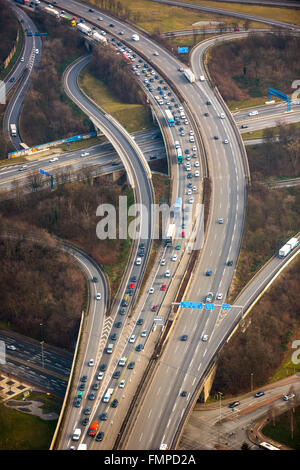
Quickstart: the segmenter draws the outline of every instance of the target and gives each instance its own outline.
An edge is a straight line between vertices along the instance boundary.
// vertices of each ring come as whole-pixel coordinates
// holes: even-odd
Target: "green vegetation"
[[[270,422],[262,428],[262,432],[264,435],[295,450],[300,450],[300,408],[299,406],[296,408],[288,411],[276,417],[274,425]]]
[[[124,101],[116,96],[116,94],[111,91],[110,87],[105,85],[102,81],[94,77],[85,69],[82,72],[79,78],[79,83],[84,92],[92,99],[106,112],[111,115],[116,119],[131,133],[143,129],[153,127],[153,123],[149,109],[141,104],[132,104],[124,102]]]
[[[52,438],[57,422],[57,420],[44,420],[36,416],[31,415],[6,407],[4,404],[0,403],[0,427],[1,431],[0,436],[0,450],[47,450],[49,449]],[[57,405],[55,405],[54,411],[57,412]],[[49,411],[53,411],[49,407]]]
[[[228,42],[215,46],[210,52],[208,59],[208,66],[212,79],[217,85],[222,96],[230,106],[230,110],[262,104],[268,97],[268,88],[271,87],[279,90],[284,93],[290,94],[294,91],[291,87],[293,82],[300,72],[300,67],[297,53],[300,45],[300,39],[282,32],[274,34],[250,34],[247,38]]]
[[[185,3],[193,3],[206,6],[215,7],[221,9],[228,10],[228,14],[230,15],[230,11],[244,13],[261,17],[285,22],[300,25],[300,20],[299,16],[295,10],[291,8],[274,8],[266,6],[237,4],[238,3],[228,3],[222,2],[221,4],[218,2],[209,1],[209,4],[200,0],[185,0]],[[261,23],[259,23],[261,28],[265,26]]]

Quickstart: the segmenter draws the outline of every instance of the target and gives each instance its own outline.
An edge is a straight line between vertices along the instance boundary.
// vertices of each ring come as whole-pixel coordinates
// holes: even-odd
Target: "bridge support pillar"
[[[208,399],[213,382],[215,375],[217,367],[217,365],[215,364],[212,369],[204,384],[204,386],[202,390],[202,396],[204,403]]]

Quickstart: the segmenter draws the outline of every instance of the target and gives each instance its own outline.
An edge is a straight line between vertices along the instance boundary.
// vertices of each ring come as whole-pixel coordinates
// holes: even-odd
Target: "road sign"
[[[181,302],[180,304],[181,308],[200,309],[203,309],[203,303],[201,302]]]
[[[187,47],[178,47],[178,53],[188,53],[189,48]]]
[[[230,310],[230,304],[222,304],[222,310]]]
[[[214,308],[214,304],[212,303],[206,303],[205,305],[205,309],[208,310],[213,310]]]

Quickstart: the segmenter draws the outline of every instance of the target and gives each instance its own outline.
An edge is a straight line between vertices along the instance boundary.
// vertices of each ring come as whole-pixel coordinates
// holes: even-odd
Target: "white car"
[[[202,337],[202,341],[206,342],[207,341],[208,341],[209,336],[207,335],[203,335]]]
[[[82,154],[81,152],[81,157],[85,157],[90,155],[89,154],[88,152],[83,152]]]
[[[197,170],[196,172],[195,170],[195,175],[193,176],[198,177],[200,176],[200,172]]]
[[[195,167],[199,167],[199,161],[195,161],[194,165]]]
[[[222,293],[218,293],[216,297],[217,300],[222,300],[223,296],[223,294]]]
[[[13,345],[7,345],[7,349],[10,350],[15,351],[16,349],[17,348]]]
[[[223,143],[226,144],[230,143],[229,142],[228,139],[225,139]]]
[[[167,270],[165,273],[165,277],[170,277],[170,270]]]
[[[187,119],[185,119],[184,122],[185,125],[188,125],[189,123]]]
[[[196,152],[197,151],[197,147],[195,146],[193,146],[192,149],[193,152]]]
[[[224,119],[225,118],[225,114],[223,113],[222,112],[219,116],[220,119]]]
[[[121,380],[119,384],[119,388],[124,388],[125,386],[125,380],[123,380],[125,379]]]
[[[97,380],[102,380],[104,375],[104,373],[102,372],[100,372],[97,377]]]
[[[54,157],[50,159],[49,162],[52,163],[59,160],[58,159],[57,157]]]
[[[190,204],[194,203],[194,199],[192,196],[190,199],[189,197],[188,203]]]
[[[189,132],[190,137],[191,136],[195,135],[194,134],[194,133],[191,129]]]
[[[97,293],[96,296],[96,300],[101,300],[101,293]]]
[[[39,49],[35,49],[35,54],[39,54]]]
[[[137,265],[141,265],[141,259],[139,256],[136,260],[135,264]]]
[[[18,168],[18,171],[22,171],[26,169],[27,167],[27,165],[25,164],[21,166]]]
[[[154,289],[152,286],[149,290],[149,294],[153,294],[154,293]]]
[[[218,221],[219,224],[223,224],[224,220],[223,218],[219,218]]]
[[[187,195],[191,195],[192,193],[192,189],[188,189],[187,191]]]
[[[165,259],[162,259],[160,263],[161,266],[164,266],[166,262]]]
[[[24,57],[23,57],[19,60],[22,62],[24,62]]]
[[[192,142],[190,143],[195,142],[194,136],[190,136],[189,141]]]
[[[287,400],[291,399],[295,397],[295,394],[291,393],[290,394],[284,395],[283,398],[284,401],[289,401]]]
[[[171,261],[175,262],[176,260],[177,262],[177,255],[176,254],[172,256]]]
[[[129,338],[129,343],[134,343],[136,339],[136,337],[137,336],[133,335]]]
[[[253,116],[258,115],[258,111],[256,110],[250,112],[249,111],[248,116]]]
[[[141,337],[146,337],[147,335],[147,330],[143,330],[142,334],[141,332]]]
[[[159,54],[156,50],[153,54],[154,56],[158,56]]]
[[[192,189],[193,192],[196,192],[197,191],[197,187],[195,186],[193,186]]]
[[[89,367],[94,366],[94,359],[90,359],[88,363],[88,366],[91,366]]]

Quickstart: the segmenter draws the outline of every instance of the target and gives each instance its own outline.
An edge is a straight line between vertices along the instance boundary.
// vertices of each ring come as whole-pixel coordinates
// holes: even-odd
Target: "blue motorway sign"
[[[186,47],[178,47],[178,53],[188,53],[188,49],[190,48]]]
[[[222,310],[230,310],[230,304],[222,304]]]
[[[206,303],[205,305],[205,309],[208,310],[213,310],[214,308],[214,303]]]
[[[203,307],[203,303],[201,302],[181,302],[180,304],[181,308],[199,309],[202,309]]]

